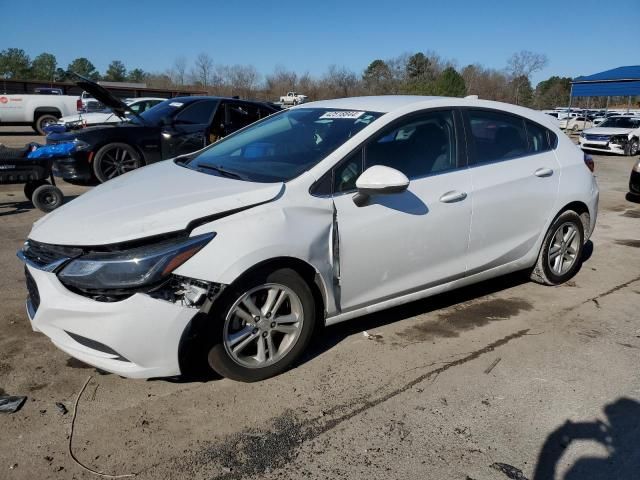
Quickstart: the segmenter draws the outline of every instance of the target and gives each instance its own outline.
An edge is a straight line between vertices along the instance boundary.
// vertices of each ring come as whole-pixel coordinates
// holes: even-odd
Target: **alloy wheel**
[[[230,309],[226,317],[223,332],[223,345],[229,356],[238,364],[250,368],[259,368],[274,364],[284,357],[293,347],[298,339],[302,330],[304,319],[302,303],[296,292],[283,285],[274,283],[267,283],[254,288],[240,296]]]
[[[548,251],[548,263],[551,270],[555,275],[561,276],[571,269],[577,260],[577,253],[579,250],[580,235],[578,235],[578,230],[574,224],[570,222],[566,222],[557,229],[553,236],[552,242]]]
[[[116,176],[121,175],[129,171],[136,169],[140,166],[140,160],[129,150],[122,147],[114,147],[104,152],[101,161],[100,167],[102,171],[104,178],[111,179]]]

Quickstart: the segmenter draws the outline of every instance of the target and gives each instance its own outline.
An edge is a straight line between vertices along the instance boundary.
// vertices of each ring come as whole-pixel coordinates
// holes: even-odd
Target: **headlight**
[[[74,142],[76,151],[81,151],[88,150],[92,148],[92,145],[84,141],[80,140],[76,138],[72,141]]]
[[[96,291],[118,290],[136,288],[159,283],[168,277],[170,273],[181,265],[194,255],[214,237],[216,233],[208,233],[185,239],[172,240],[119,252],[91,253],[72,260],[58,275],[60,280],[63,284],[83,290]]]
[[[583,131],[580,135],[580,138],[584,138],[582,139],[586,138],[586,135]]]
[[[609,141],[614,144],[623,145],[627,143],[628,139],[628,137],[623,135],[619,135],[617,136],[612,136]]]

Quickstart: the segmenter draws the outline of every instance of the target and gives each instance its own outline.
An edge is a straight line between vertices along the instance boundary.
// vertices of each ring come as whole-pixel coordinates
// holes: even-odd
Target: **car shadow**
[[[607,450],[608,456],[582,456],[573,461],[568,468],[562,463],[563,468],[566,472],[562,478],[567,480],[626,479],[637,478],[640,471],[640,405],[636,400],[622,397],[606,405],[603,409],[606,420],[575,422],[568,420],[548,436],[540,451],[532,480],[551,480],[555,478],[564,453],[573,442],[591,441],[599,444]]]
[[[15,201],[0,203],[0,217],[14,215],[29,212],[37,208],[28,200],[21,200],[19,201]],[[80,195],[64,195],[64,204],[78,197]],[[7,211],[1,211],[4,209],[11,209]]]

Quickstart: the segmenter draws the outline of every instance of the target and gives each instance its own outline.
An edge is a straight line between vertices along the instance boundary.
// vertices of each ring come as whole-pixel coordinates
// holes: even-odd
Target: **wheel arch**
[[[141,148],[137,145],[129,140],[125,139],[108,139],[95,144],[92,150],[94,153],[94,157],[100,149],[107,145],[116,143],[120,143],[125,144],[129,146],[135,150],[140,156],[141,160],[145,166],[149,164]],[[91,162],[93,162],[93,157]]]
[[[317,318],[324,320],[326,316],[327,292],[325,283],[320,273],[309,263],[296,257],[280,256],[262,260],[241,273],[233,282],[234,285],[244,280],[253,273],[259,270],[276,270],[282,268],[290,268],[300,275],[308,285],[312,292],[315,301]]]
[[[591,231],[591,213],[588,207],[585,202],[579,201],[572,201],[560,209],[552,221],[551,224],[563,213],[567,211],[573,211],[577,213],[581,219],[583,226],[585,241],[590,237]]]
[[[56,107],[37,107],[34,111],[34,121],[35,121],[41,116],[45,114],[52,114],[58,118],[62,118],[62,114],[60,110]]]

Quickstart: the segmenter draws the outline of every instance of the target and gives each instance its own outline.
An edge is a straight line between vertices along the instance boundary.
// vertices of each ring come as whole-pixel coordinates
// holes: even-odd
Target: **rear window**
[[[549,131],[545,128],[533,122],[526,120],[526,127],[530,153],[539,153],[547,151],[551,149],[551,146],[549,140]]]

